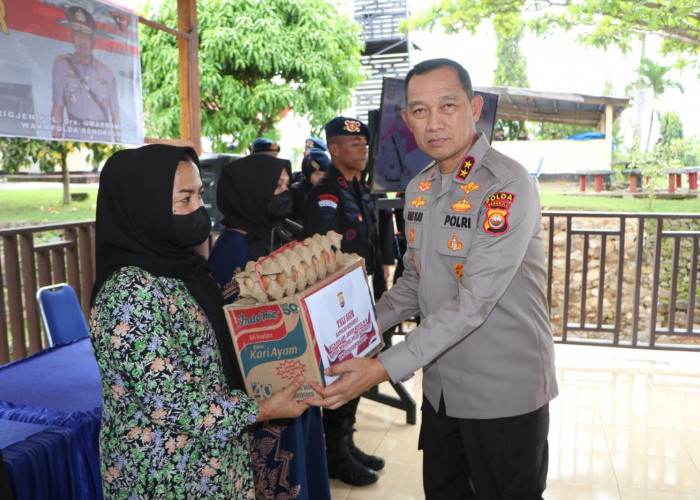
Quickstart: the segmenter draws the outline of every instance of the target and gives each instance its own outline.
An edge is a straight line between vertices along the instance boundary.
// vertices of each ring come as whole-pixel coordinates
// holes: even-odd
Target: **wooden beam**
[[[190,34],[183,32],[170,28],[160,23],[155,22],[139,16],[139,22],[152,28],[160,30],[181,38],[190,39]]]
[[[198,66],[198,50],[199,42],[197,20],[196,0],[178,0],[178,31],[189,34],[187,38],[178,37],[179,57],[179,73],[181,112],[181,140],[192,143],[197,154],[201,154],[201,125],[199,71]]]

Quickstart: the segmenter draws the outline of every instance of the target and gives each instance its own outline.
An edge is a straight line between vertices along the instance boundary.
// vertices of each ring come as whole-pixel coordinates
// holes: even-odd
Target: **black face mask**
[[[211,222],[205,207],[201,207],[191,213],[186,215],[174,215],[174,219],[175,239],[177,244],[182,247],[189,248],[194,247],[204,242],[209,235],[211,230]]]
[[[293,211],[293,198],[290,190],[286,190],[281,193],[273,196],[269,201],[266,208],[266,212],[269,217],[274,220],[277,221],[281,220],[292,215]]]

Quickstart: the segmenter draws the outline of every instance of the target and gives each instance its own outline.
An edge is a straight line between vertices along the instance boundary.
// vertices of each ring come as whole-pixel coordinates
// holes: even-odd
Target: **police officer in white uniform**
[[[448,59],[434,59],[417,64],[405,77],[406,108],[402,113],[420,148],[435,160],[412,180],[406,190],[405,214],[408,248],[403,261],[405,269],[402,277],[377,303],[378,322],[384,330],[418,313],[422,322],[407,337],[373,359],[357,358],[331,367],[327,373],[343,377],[326,388],[314,386],[322,396],[313,402],[332,409],[380,382],[405,380],[422,367],[424,396],[419,446],[424,452],[424,488],[427,499],[542,499],[548,467],[549,402],[559,393],[555,377],[553,341],[545,290],[545,265],[538,189],[525,168],[492,148],[486,138],[474,129],[484,103],[480,96],[474,96],[469,75],[461,65]]]
[[[52,79],[53,104],[52,115],[53,137],[58,138],[72,138],[98,142],[117,142],[121,141],[119,106],[114,74],[108,66],[94,58],[92,51],[95,45],[94,34],[97,28],[94,18],[87,10],[75,6],[67,9],[66,15],[71,32],[71,40],[75,47],[75,53],[58,56],[54,61]]]

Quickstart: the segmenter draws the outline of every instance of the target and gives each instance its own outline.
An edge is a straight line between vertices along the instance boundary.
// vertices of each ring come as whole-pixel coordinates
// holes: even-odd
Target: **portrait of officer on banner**
[[[97,24],[92,14],[82,7],[68,7],[66,14],[67,23],[70,30],[70,37],[75,49],[73,53],[60,55],[54,59],[52,75],[52,134],[54,138],[77,139],[95,142],[121,142],[119,106],[115,77],[110,67],[95,58],[93,54]]]

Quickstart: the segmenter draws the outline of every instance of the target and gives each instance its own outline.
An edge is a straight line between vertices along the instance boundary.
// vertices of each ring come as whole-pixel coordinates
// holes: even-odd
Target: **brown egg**
[[[279,273],[277,276],[276,280],[280,286],[284,287],[284,286],[286,279],[286,275],[283,273]]]
[[[299,274],[303,275],[301,276],[306,276],[307,274],[307,270],[308,266],[305,261],[304,263],[303,261],[299,263]]]
[[[318,260],[316,256],[313,256],[311,260],[311,270],[312,268],[313,272],[317,272],[318,268],[317,264],[318,262]]]
[[[270,282],[270,277],[267,275],[263,275],[261,278],[262,284],[265,289],[268,289]]]
[[[328,257],[327,259],[326,251],[322,251],[320,255],[320,259],[323,266],[327,266],[328,262]]]

